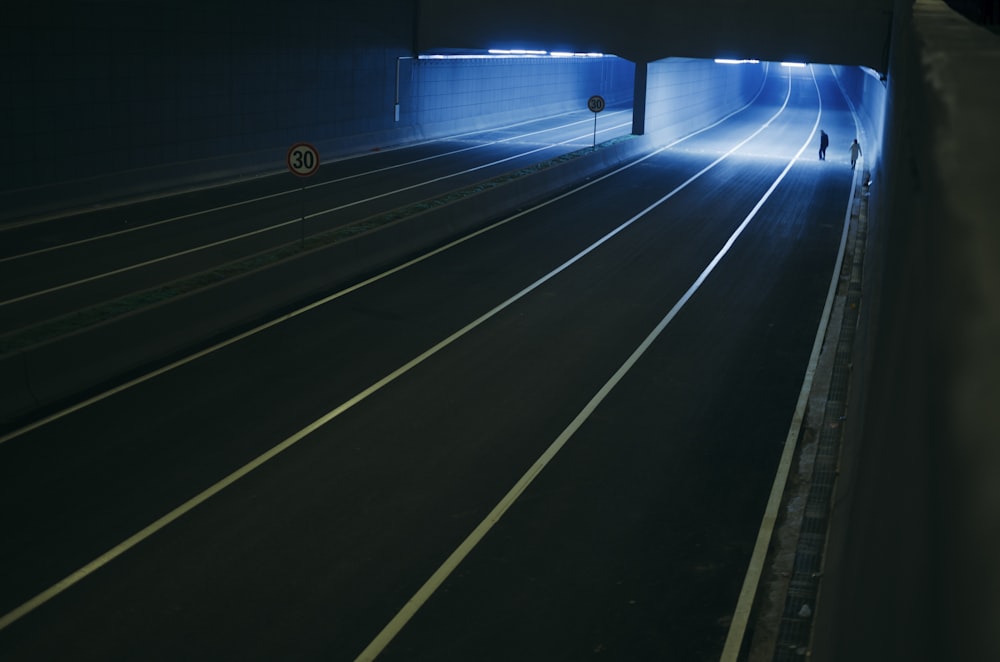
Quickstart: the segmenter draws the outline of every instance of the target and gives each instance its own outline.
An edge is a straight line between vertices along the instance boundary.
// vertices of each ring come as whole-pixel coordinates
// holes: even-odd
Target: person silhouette
[[[829,143],[829,136],[825,131],[821,130],[820,144],[819,151],[819,160],[825,160],[826,151],[828,147]]]
[[[862,152],[861,148],[856,138],[850,147],[851,163],[851,168],[854,169],[857,161]]]

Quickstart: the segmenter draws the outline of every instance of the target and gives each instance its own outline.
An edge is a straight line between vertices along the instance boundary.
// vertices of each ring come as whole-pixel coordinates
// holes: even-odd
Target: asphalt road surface
[[[512,170],[590,146],[593,139],[593,114],[585,109],[512,125],[326,163],[310,178],[300,178],[284,171],[278,175],[172,196],[69,212],[42,219],[30,219],[0,227],[0,336],[124,295],[137,292],[357,221],[404,205],[431,198]],[[608,109],[598,131],[601,141],[627,134],[631,129],[631,110]]]
[[[830,288],[854,174],[846,157],[855,121],[828,69],[774,67],[759,97],[749,107],[708,129],[399,270],[386,273],[281,323],[0,443],[0,660],[24,660],[583,660],[718,660],[725,639]],[[833,137],[827,161],[816,160],[820,127]]]

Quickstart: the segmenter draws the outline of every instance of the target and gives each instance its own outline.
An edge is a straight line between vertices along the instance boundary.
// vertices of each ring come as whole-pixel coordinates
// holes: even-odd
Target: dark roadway
[[[428,199],[509,171],[591,145],[593,127],[592,114],[585,110],[446,139],[372,153],[354,159],[330,160],[310,179],[299,178],[287,173],[174,196],[107,206],[0,227],[0,335],[95,304],[142,290],[414,202]],[[631,127],[631,110],[609,109],[598,131],[602,141],[627,134]]]
[[[816,68],[823,116],[809,71],[776,68],[755,105],[720,125],[618,173],[291,320],[0,444],[0,567],[0,658],[5,660],[356,659],[558,438],[566,443],[380,653],[378,660],[716,660],[721,651],[794,409],[833,272],[853,175],[843,148],[816,162],[819,125],[834,137],[854,135],[853,119],[827,69]],[[661,333],[651,336],[751,213],[751,221]],[[49,588],[96,559],[93,572],[64,588]],[[755,214],[754,209],[804,145],[805,150]],[[11,611],[46,591],[44,600],[15,619]],[[244,476],[240,468],[279,447]],[[759,130],[729,157],[703,170]]]

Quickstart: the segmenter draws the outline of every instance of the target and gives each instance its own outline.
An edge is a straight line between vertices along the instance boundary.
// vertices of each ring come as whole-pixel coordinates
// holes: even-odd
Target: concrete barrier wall
[[[718,64],[713,61],[678,58],[649,63],[647,73],[646,132],[657,135],[658,140],[669,141],[712,123],[745,105],[758,91],[763,83],[766,65],[762,63],[734,65]]]
[[[885,660],[1000,660],[1000,401],[1000,228],[996,191],[1000,134],[996,118],[1000,108],[1000,43],[996,36],[962,18],[939,0],[897,1],[887,88],[881,175],[873,185],[862,304],[855,350],[848,415],[811,655],[815,662]]]

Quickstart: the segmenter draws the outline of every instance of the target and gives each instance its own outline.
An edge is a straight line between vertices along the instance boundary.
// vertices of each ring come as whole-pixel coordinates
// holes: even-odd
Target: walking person
[[[827,133],[823,130],[821,130],[820,144],[819,153],[819,160],[825,160],[826,151],[828,147],[829,143],[829,137]]]
[[[862,151],[857,139],[855,139],[850,147],[851,163],[851,168],[854,169],[856,164],[857,160],[862,153]]]

